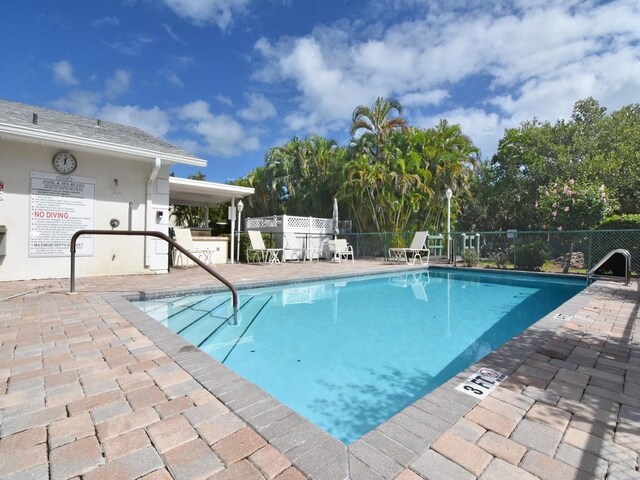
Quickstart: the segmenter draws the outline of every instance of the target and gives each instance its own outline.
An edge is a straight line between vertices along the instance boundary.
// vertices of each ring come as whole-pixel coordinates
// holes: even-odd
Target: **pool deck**
[[[200,478],[250,480],[257,479],[444,479],[640,479],[640,332],[638,328],[640,285],[636,278],[630,285],[599,281],[554,311],[526,331],[348,447],[324,433],[259,389],[146,316],[124,298],[199,290],[220,285],[200,269],[173,270],[171,274],[78,278],[76,294],[68,294],[68,278],[0,283],[0,479],[196,479]],[[393,271],[411,271],[419,267],[387,265],[377,261],[358,260],[354,263],[287,263],[283,265],[222,265],[216,268],[232,281],[242,285]],[[454,389],[482,365],[506,373],[509,378],[482,400]]]

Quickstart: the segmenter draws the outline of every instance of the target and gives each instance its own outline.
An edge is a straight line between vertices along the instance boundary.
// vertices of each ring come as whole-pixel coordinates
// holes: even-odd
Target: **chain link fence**
[[[536,270],[549,272],[585,274],[610,251],[619,248],[627,249],[631,253],[632,272],[637,275],[640,271],[640,230],[590,230],[586,231],[517,231],[460,233],[452,234],[454,258],[459,262],[483,267],[504,268],[514,268],[524,270]]]
[[[631,253],[632,273],[637,276],[640,271],[640,230],[541,231],[520,231],[511,230],[495,232],[456,232],[451,234],[451,263],[481,267],[544,271],[549,272],[585,274],[610,251],[619,248],[627,249]],[[353,246],[356,258],[387,258],[389,247],[409,246],[415,232],[395,233],[383,232],[381,233],[352,233],[341,235]],[[435,250],[436,254],[440,253],[446,257],[446,233],[440,234],[444,239],[444,248]]]
[[[429,243],[432,256],[440,256],[445,262],[449,257],[451,264],[493,268],[499,268],[564,273],[585,274],[610,251],[619,248],[627,249],[631,253],[632,275],[640,274],[640,230],[541,231],[509,231],[494,232],[456,232],[451,234],[450,253],[447,257],[446,233],[431,233]],[[389,247],[409,247],[415,232],[392,233],[388,232],[380,233],[342,233],[338,236],[347,240],[353,246],[355,258],[370,258],[387,259]],[[278,234],[266,233],[263,236],[268,246],[278,244]],[[242,236],[241,257],[242,261],[248,243],[243,232]]]

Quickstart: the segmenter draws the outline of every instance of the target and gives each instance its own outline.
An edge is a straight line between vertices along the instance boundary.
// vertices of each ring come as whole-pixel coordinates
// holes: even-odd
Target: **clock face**
[[[53,158],[53,165],[56,171],[62,174],[67,175],[72,173],[76,169],[77,165],[77,160],[71,153],[67,152],[61,152],[56,154]]]

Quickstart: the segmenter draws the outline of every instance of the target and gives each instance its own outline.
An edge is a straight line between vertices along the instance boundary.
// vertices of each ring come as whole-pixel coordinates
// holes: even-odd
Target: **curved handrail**
[[[76,231],[71,238],[70,248],[71,256],[70,289],[71,294],[75,291],[75,264],[76,244],[77,240],[80,236],[85,234],[92,235],[113,235],[136,236],[150,236],[158,238],[165,241],[185,255],[229,288],[232,292],[233,304],[233,315],[234,321],[237,317],[238,309],[238,293],[236,287],[225,278],[206,264],[164,233],[153,231],[141,231],[129,230],[125,231],[109,230],[94,230],[88,229]]]
[[[589,284],[592,278],[595,277],[595,272],[608,260],[614,255],[619,253],[623,255],[625,259],[625,284],[630,284],[631,268],[631,257],[629,251],[625,249],[614,249],[607,254],[593,267],[588,271],[587,276],[587,284]]]

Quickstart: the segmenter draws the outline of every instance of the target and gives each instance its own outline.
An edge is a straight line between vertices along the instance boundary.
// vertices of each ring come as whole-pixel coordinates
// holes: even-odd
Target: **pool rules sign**
[[[460,391],[476,398],[483,399],[501,383],[508,377],[504,374],[489,368],[484,367],[479,369],[477,372],[472,375],[464,382],[455,387],[456,390]]]
[[[59,175],[41,172],[31,172],[29,257],[45,257],[70,256],[70,237],[79,229],[94,229],[95,204],[95,179],[84,177]],[[93,236],[82,236],[77,243],[77,255],[93,256]]]

